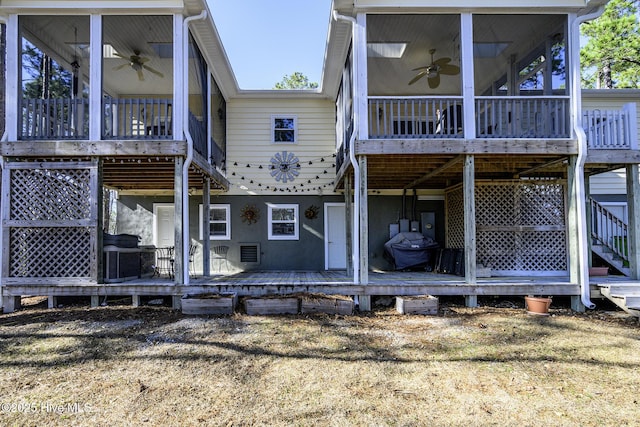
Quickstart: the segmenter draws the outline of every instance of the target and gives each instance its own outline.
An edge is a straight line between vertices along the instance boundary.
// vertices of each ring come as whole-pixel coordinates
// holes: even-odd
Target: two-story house
[[[239,89],[205,0],[108,2],[79,1],[1,2],[0,13],[6,26],[6,130],[2,140],[2,286],[4,311],[13,311],[19,295],[91,295],[93,303],[112,295],[174,295],[176,302],[183,293],[233,291],[241,295],[306,291],[359,295],[361,309],[368,309],[371,295],[435,294],[464,296],[471,306],[479,295],[571,295],[574,307],[592,306],[588,272],[590,241],[585,175],[627,166],[629,189],[638,188],[636,110],[600,114],[582,111],[578,59],[580,23],[598,16],[602,2],[579,0],[544,2],[427,2],[333,1],[321,88],[313,91],[250,91]],[[385,244],[405,232],[406,253],[427,257],[414,262],[421,270],[406,271]],[[437,267],[445,254],[458,257],[457,276]],[[117,215],[117,236],[102,233],[104,215]],[[629,233],[623,240],[635,254],[637,227],[630,213]],[[118,197],[115,211],[103,207],[103,189],[112,190]],[[416,235],[425,236],[447,251],[424,250]],[[40,58],[49,65],[35,73],[26,56]],[[629,256],[630,276],[636,279],[638,259]],[[62,80],[68,90],[51,90]],[[34,97],[33,80],[41,82]]]

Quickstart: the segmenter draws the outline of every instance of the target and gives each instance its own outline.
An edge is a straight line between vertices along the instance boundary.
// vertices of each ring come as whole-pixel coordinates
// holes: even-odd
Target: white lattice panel
[[[476,216],[476,238],[477,262],[490,267],[495,271],[512,272],[550,272],[567,271],[567,259],[564,184],[556,182],[515,182],[477,182],[475,190]],[[447,246],[455,248],[464,247],[463,198],[462,188],[455,188],[447,193],[446,201],[447,219]]]
[[[97,282],[97,253],[96,249],[97,231],[97,162],[48,162],[44,163],[10,162],[5,164],[2,173],[3,180],[2,209],[4,244],[9,250],[3,251],[3,277],[16,281],[27,282],[32,278],[39,283],[61,283],[59,279],[80,279],[91,282]]]
[[[446,193],[446,197],[445,201],[446,205],[446,246],[452,248],[464,248],[464,199],[462,187],[459,187]]]
[[[8,219],[33,221],[42,220],[72,220],[89,218],[91,213],[90,170],[84,169],[75,170],[71,169],[46,169],[16,169],[11,171],[10,187],[11,195],[10,213]]]
[[[86,228],[75,227],[59,228],[35,228],[18,227],[11,229],[10,239],[11,243],[10,249],[9,277],[15,277],[24,278],[28,277],[39,278],[78,277],[89,277],[91,269],[91,260],[89,256],[91,240],[90,230]]]

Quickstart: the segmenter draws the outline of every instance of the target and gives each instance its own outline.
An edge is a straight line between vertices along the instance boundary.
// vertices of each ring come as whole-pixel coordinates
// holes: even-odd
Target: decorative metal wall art
[[[260,217],[259,213],[259,209],[254,205],[246,205],[241,211],[241,215],[242,221],[247,223],[250,225],[257,222]]]
[[[271,159],[270,174],[278,181],[285,183],[292,181],[299,175],[300,166],[298,156],[297,158],[293,152],[282,151],[281,153],[277,152]]]

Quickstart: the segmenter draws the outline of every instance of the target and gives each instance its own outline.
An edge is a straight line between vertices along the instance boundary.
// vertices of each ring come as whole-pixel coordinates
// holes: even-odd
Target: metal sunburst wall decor
[[[271,159],[271,176],[275,178],[278,181],[285,183],[292,181],[299,175],[300,164],[298,159],[293,152],[282,151],[275,154]]]

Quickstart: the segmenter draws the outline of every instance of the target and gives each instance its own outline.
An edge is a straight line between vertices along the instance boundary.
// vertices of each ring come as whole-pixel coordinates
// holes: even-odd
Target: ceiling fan
[[[162,73],[145,64],[151,59],[145,57],[141,57],[139,49],[133,51],[134,54],[128,57],[120,54],[116,52],[115,55],[129,61],[113,68],[114,71],[120,70],[128,65],[135,71],[137,72],[138,78],[140,81],[144,81],[143,69],[157,75],[162,78],[165,76]]]
[[[449,75],[456,75],[460,73],[460,67],[450,64],[451,58],[443,57],[434,61],[434,55],[437,49],[430,49],[429,52],[431,56],[431,64],[413,69],[412,71],[418,71],[417,75],[409,82],[409,86],[413,84],[423,77],[427,75],[428,84],[431,89],[437,88],[440,83],[440,74]]]

